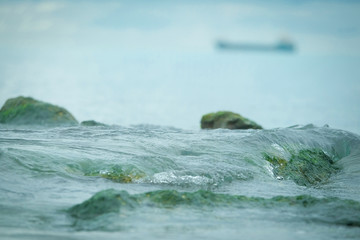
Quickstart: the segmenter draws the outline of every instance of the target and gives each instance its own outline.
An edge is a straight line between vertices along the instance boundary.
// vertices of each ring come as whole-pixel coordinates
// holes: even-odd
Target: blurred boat
[[[282,40],[277,43],[272,45],[270,44],[247,43],[237,43],[222,41],[218,41],[217,44],[217,48],[221,49],[222,50],[233,50],[254,51],[282,51],[293,52],[295,49],[295,45],[290,41],[286,40]]]

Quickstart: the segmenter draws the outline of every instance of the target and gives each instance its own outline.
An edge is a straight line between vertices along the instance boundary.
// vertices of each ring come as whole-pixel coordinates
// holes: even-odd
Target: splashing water
[[[360,190],[358,185],[360,178],[360,136],[345,131],[311,125],[269,130],[205,130],[193,131],[148,125],[139,125],[128,127],[112,126],[43,128],[6,126],[1,125],[0,146],[1,176],[0,193],[1,214],[0,227],[4,237],[11,239],[36,238],[58,238],[65,239],[134,237],[159,238],[221,238],[236,239],[240,234],[247,238],[262,238],[269,235],[282,239],[329,238],[354,239],[360,235]]]

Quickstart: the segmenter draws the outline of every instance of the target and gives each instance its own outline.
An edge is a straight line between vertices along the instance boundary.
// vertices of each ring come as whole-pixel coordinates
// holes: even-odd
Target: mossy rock
[[[309,186],[324,183],[329,179],[332,174],[337,172],[339,169],[331,158],[327,155],[321,150],[317,149],[313,149],[309,150],[301,150],[297,153],[292,155],[288,161],[283,158],[275,156],[271,156],[267,154],[264,154],[265,160],[271,163],[273,168],[273,172],[276,177],[280,179],[291,179],[299,185],[305,186]]]
[[[107,125],[93,120],[88,120],[86,121],[82,121],[81,124],[83,126],[105,126]]]
[[[110,180],[114,182],[123,183],[131,183],[135,182],[140,179],[144,178],[146,176],[145,173],[138,169],[134,167],[129,166],[127,167],[114,166],[109,169],[110,170],[91,171],[84,174],[86,176],[95,176],[105,178]]]
[[[122,208],[135,208],[138,204],[136,198],[130,195],[125,191],[117,191],[113,189],[110,189],[99,192],[89,199],[80,204],[74,206],[68,210],[69,214],[73,217],[80,219],[90,219],[106,213],[117,212]]]
[[[64,108],[47,103],[36,100],[30,97],[23,97],[21,96],[16,98],[8,99],[3,106],[0,111],[0,123],[6,124],[27,125],[74,125],[78,124],[77,120]]]
[[[262,129],[262,127],[253,121],[250,120],[244,117],[239,114],[228,111],[221,111],[214,113],[210,113],[203,116],[201,120],[201,128],[204,129],[215,129],[219,128],[236,129]]]
[[[82,222],[87,230],[89,226],[88,221],[96,221],[96,228],[101,230],[109,224],[108,218],[111,222],[113,220],[109,214],[115,214],[117,220],[120,215],[125,222],[125,218],[133,215],[132,211],[138,210],[143,211],[145,207],[153,209],[157,212],[156,208],[165,208],[169,210],[182,206],[198,210],[201,208],[212,209],[215,207],[239,209],[277,209],[285,214],[292,214],[295,208],[297,215],[309,222],[318,222],[349,227],[360,227],[360,203],[356,201],[337,198],[336,197],[318,198],[309,195],[291,196],[276,196],[271,198],[251,197],[240,195],[234,195],[215,193],[205,190],[201,190],[194,192],[181,192],[174,190],[160,190],[136,194],[130,194],[124,191],[109,189],[97,193],[89,199],[68,209],[67,212],[75,219],[74,226],[81,226]],[[97,225],[99,223],[104,223],[104,225]],[[284,213],[284,206],[287,210]]]

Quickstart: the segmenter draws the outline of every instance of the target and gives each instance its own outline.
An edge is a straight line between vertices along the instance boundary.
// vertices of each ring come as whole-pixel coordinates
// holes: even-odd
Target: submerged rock
[[[299,185],[306,186],[316,185],[317,184],[326,182],[330,178],[331,174],[337,172],[338,168],[335,164],[333,160],[321,150],[314,149],[312,150],[301,150],[296,154],[292,154],[288,162],[283,158],[275,156],[271,156],[267,154],[264,154],[265,160],[271,163],[273,170],[274,175],[278,178],[292,179],[296,183]]]
[[[74,125],[78,124],[77,120],[64,108],[47,103],[36,100],[30,97],[23,97],[21,96],[16,98],[8,99],[3,106],[0,111],[0,123],[8,124],[29,125]]]
[[[201,120],[201,128],[204,129],[214,129],[218,128],[237,129],[262,129],[262,127],[253,121],[250,120],[236,113],[235,113],[228,111],[221,111],[214,113],[210,113],[203,116]]]
[[[136,182],[136,181],[145,177],[145,173],[133,166],[113,166],[109,168],[101,170],[95,170],[89,171],[84,173],[85,176],[93,176],[105,178],[110,180],[114,182],[123,183],[129,183]]]
[[[68,213],[74,218],[80,220],[91,220],[100,217],[100,219],[97,223],[112,223],[108,216],[101,218],[101,216],[110,213],[122,213],[115,215],[125,217],[133,215],[129,211],[134,211],[138,209],[144,210],[144,206],[152,209],[159,208],[165,208],[170,209],[179,206],[185,206],[194,208],[198,210],[203,207],[209,208],[218,207],[253,208],[262,208],[267,209],[280,208],[282,213],[293,215],[294,211],[310,221],[314,221],[331,224],[356,227],[360,227],[360,202],[332,197],[328,198],[316,198],[308,195],[292,196],[277,196],[272,198],[250,197],[238,195],[234,195],[214,193],[210,191],[201,190],[194,192],[181,192],[174,190],[161,190],[131,195],[127,192],[112,189],[108,189],[97,193],[89,199],[68,209]],[[102,224],[98,228],[103,229]]]
[[[76,205],[68,210],[69,214],[73,217],[80,219],[90,219],[106,213],[115,212],[119,212],[120,208],[134,208],[137,204],[136,199],[125,191],[117,191],[113,189],[109,189],[97,193],[92,197],[84,202],[80,204]]]
[[[88,120],[86,121],[82,121],[81,124],[83,126],[105,126],[107,125],[93,120]]]

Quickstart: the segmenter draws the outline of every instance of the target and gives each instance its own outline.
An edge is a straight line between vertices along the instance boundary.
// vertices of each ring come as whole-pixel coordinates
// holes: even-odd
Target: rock
[[[21,96],[16,98],[8,99],[3,106],[0,111],[0,123],[6,124],[29,125],[48,125],[52,126],[63,125],[74,125],[78,124],[77,120],[65,109],[51,104],[39,101],[29,97],[23,97]]]
[[[83,126],[105,126],[107,125],[99,122],[97,122],[93,120],[88,120],[86,121],[82,121],[81,124]]]
[[[138,205],[136,198],[132,196],[125,191],[118,191],[113,189],[110,189],[99,192],[89,199],[82,203],[74,206],[68,210],[69,213],[72,217],[80,219],[90,219],[102,215],[106,213],[117,212],[124,208],[131,209]]]
[[[295,154],[292,154],[289,160],[276,156],[271,156],[267,154],[264,154],[265,159],[270,163],[272,167],[273,173],[278,179],[289,179],[293,180],[296,184],[304,186],[309,186],[324,183],[329,179],[331,175],[339,170],[334,161],[327,155],[321,150],[317,149],[304,149]]]
[[[262,129],[262,127],[253,121],[250,120],[236,113],[235,113],[228,111],[221,111],[214,113],[210,113],[203,116],[201,120],[201,128],[204,129],[214,129],[218,128],[237,129]]]
[[[254,197],[216,193],[205,190],[199,190],[195,192],[187,192],[172,190],[160,190],[135,194],[131,194],[123,190],[108,189],[97,193],[87,200],[68,209],[67,212],[74,220],[73,226],[80,230],[98,230],[103,231],[111,228],[112,223],[120,221],[124,223],[135,214],[138,218],[144,212],[148,214],[150,209],[152,215],[159,213],[161,208],[166,209],[165,214],[172,214],[171,211],[180,206],[186,206],[186,209],[198,211],[202,209],[210,210],[218,207],[228,209],[228,211],[233,211],[237,209],[249,209],[264,210],[273,209],[281,214],[286,210],[290,213],[296,213],[296,215],[307,222],[313,222],[331,224],[335,226],[354,227],[360,227],[360,202],[334,197],[325,197],[317,198],[309,195],[289,196],[277,196],[270,198]]]
[[[109,168],[107,168],[100,170],[95,169],[84,173],[85,176],[95,176],[105,178],[110,180],[114,182],[125,183],[130,183],[135,182],[145,177],[146,175],[144,172],[135,167],[130,165],[126,166],[120,166],[116,165]]]

